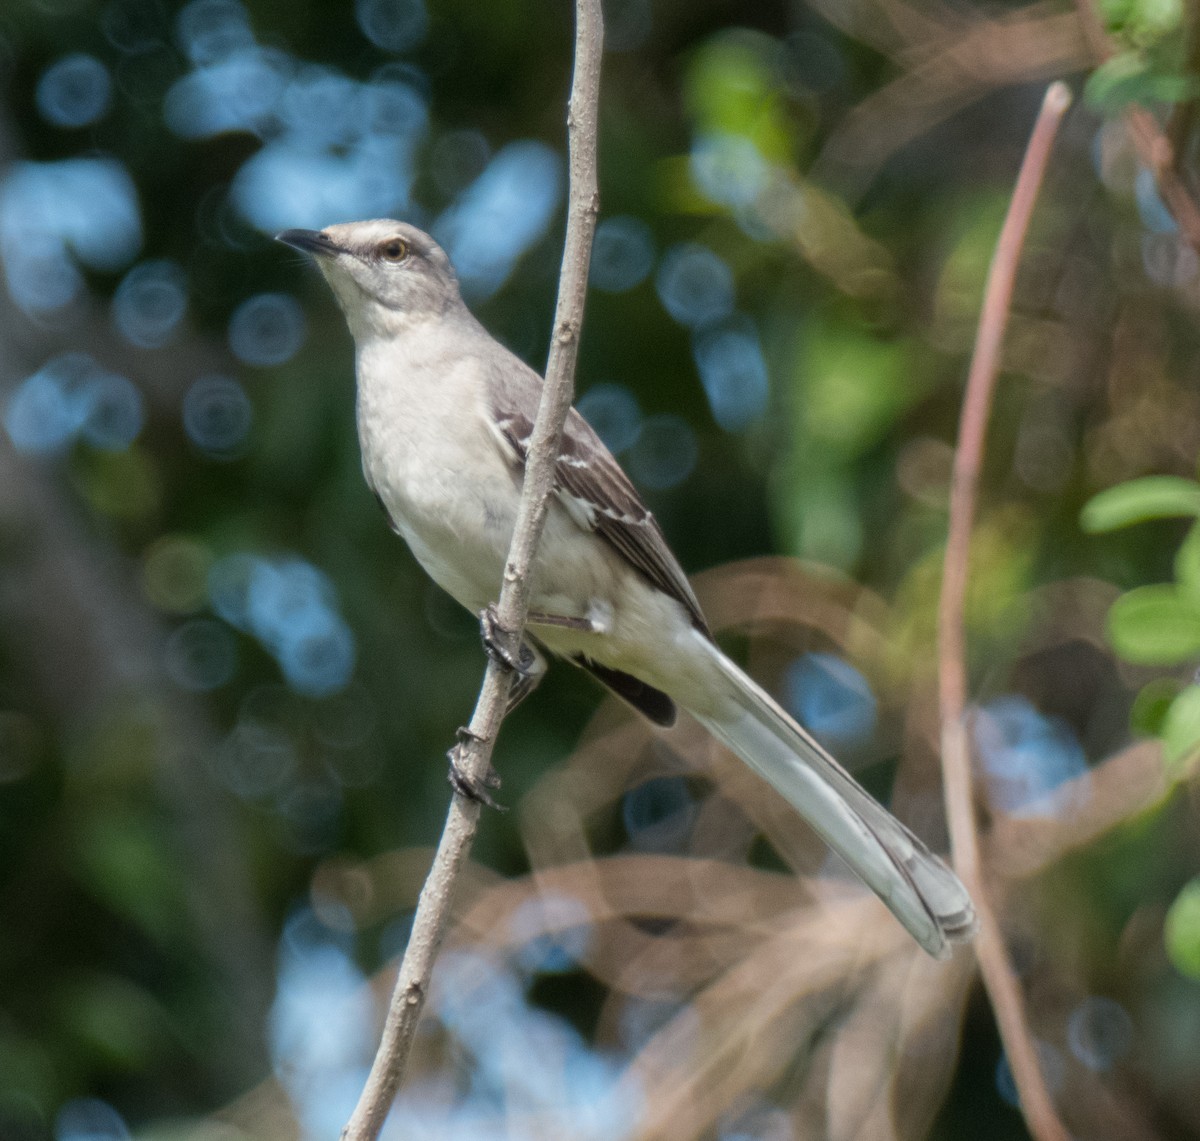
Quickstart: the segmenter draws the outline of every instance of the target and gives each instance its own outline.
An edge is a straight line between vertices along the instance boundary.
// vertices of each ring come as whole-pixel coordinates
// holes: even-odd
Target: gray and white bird
[[[523,697],[547,668],[541,649],[573,661],[659,726],[670,726],[680,705],[790,802],[932,956],[946,957],[951,943],[971,938],[977,925],[970,897],[954,873],[860,787],[832,756],[716,646],[690,585],[649,509],[595,431],[573,408],[566,421],[556,464],[556,483],[533,571],[531,602],[517,691]],[[543,378],[491,336],[465,306],[449,257],[425,232],[395,220],[373,220],[279,233],[279,240],[314,257],[342,308],[355,343],[358,429],[365,477],[398,532],[431,578],[471,612],[482,615],[498,598]]]

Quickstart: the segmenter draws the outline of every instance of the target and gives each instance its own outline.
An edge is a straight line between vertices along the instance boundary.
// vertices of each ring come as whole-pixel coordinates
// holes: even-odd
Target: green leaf
[[[1168,476],[1150,476],[1129,481],[1100,492],[1085,505],[1081,513],[1081,527],[1089,533],[1104,532],[1151,519],[1194,515],[1200,517],[1200,483],[1180,477]]]
[[[1135,699],[1130,714],[1130,726],[1137,735],[1162,738],[1167,715],[1174,701],[1181,691],[1182,685],[1177,679],[1169,677],[1161,677],[1150,682],[1140,690]]]
[[[1122,42],[1135,46],[1151,46],[1178,32],[1183,21],[1184,11],[1183,0],[1100,0],[1099,7],[1107,29],[1118,36]]]
[[[1106,114],[1111,114],[1133,103],[1173,103],[1191,98],[1197,92],[1197,81],[1194,76],[1155,69],[1139,51],[1127,51],[1118,54],[1103,63],[1092,72],[1085,85],[1085,98],[1090,104]]]
[[[1164,943],[1169,958],[1179,972],[1188,977],[1200,980],[1200,877],[1189,882],[1182,890],[1168,911],[1164,927]]]
[[[1151,42],[1178,31],[1183,21],[1184,10],[1182,0],[1135,0],[1126,23],[1142,42]]]
[[[78,867],[81,879],[101,901],[137,924],[152,938],[164,945],[180,937],[185,911],[181,895],[183,889],[173,864],[167,839],[157,821],[131,810],[125,812],[97,815],[77,831]]]
[[[1100,0],[1099,7],[1106,24],[1110,29],[1126,22],[1131,16],[1135,8],[1135,0]]]
[[[1190,599],[1200,604],[1200,523],[1196,523],[1189,531],[1175,556],[1174,565],[1176,579],[1181,591]]]
[[[1115,55],[1098,66],[1090,75],[1085,83],[1084,94],[1085,100],[1093,106],[1105,111],[1113,111],[1126,103],[1137,99],[1137,91],[1144,83],[1149,73],[1148,65],[1138,52],[1127,51]]]
[[[1108,620],[1110,640],[1120,656],[1135,664],[1174,665],[1200,655],[1200,607],[1184,596],[1172,585],[1154,585],[1135,589],[1118,598],[1110,610]]]
[[[1193,685],[1183,690],[1174,700],[1168,709],[1163,724],[1162,735],[1166,761],[1171,765],[1175,765],[1194,754],[1200,744],[1200,686]]]
[[[1171,104],[1190,100],[1200,93],[1200,81],[1194,76],[1188,74],[1156,72],[1149,77],[1140,101],[1147,103],[1160,103]]]
[[[132,1073],[143,1072],[168,1041],[168,1021],[156,997],[147,990],[114,974],[87,973],[74,978],[62,987],[58,997],[59,1021],[82,1057],[90,1057],[103,1068]]]

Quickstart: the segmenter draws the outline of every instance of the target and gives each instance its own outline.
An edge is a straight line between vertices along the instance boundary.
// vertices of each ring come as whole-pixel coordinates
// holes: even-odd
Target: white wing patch
[[[582,529],[593,533],[597,526],[597,508],[595,504],[585,499],[572,494],[560,486],[555,488],[554,494],[574,522]]]

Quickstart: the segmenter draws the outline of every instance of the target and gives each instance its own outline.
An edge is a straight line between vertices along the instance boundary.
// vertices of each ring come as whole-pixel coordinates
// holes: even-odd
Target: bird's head
[[[376,334],[393,335],[412,322],[443,315],[450,309],[463,306],[457,279],[447,255],[430,236],[410,224],[388,219],[333,224],[320,231],[292,229],[277,234],[277,240],[313,256],[343,309],[356,340]]]

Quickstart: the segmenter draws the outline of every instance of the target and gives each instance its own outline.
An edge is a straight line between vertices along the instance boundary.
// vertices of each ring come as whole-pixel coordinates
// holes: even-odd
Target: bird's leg
[[[526,643],[522,643],[518,668],[510,689],[505,711],[505,715],[511,714],[516,707],[535,690],[545,674],[547,667],[544,657]]]
[[[449,764],[448,780],[455,792],[466,799],[500,811],[507,811],[506,807],[501,805],[493,799],[488,790],[499,788],[501,782],[498,772],[489,764],[484,774],[477,778],[469,775],[463,766],[463,755],[468,744],[482,740],[479,736],[466,727],[461,727],[456,731],[457,742],[447,753]]]
[[[482,778],[470,778],[462,764],[465,747],[472,742],[477,742],[481,739],[467,727],[457,729],[457,744],[448,752],[449,768],[448,779],[457,793],[467,798],[502,811],[507,811],[490,796],[488,790],[500,788],[500,776],[490,764]],[[547,669],[546,661],[538,651],[524,641],[521,645],[504,715],[511,713],[539,684]],[[486,647],[488,635],[486,625],[488,611],[481,618]]]
[[[602,629],[592,618],[555,615],[530,611],[527,618],[528,624],[549,626],[580,631],[590,633],[602,633]]]

